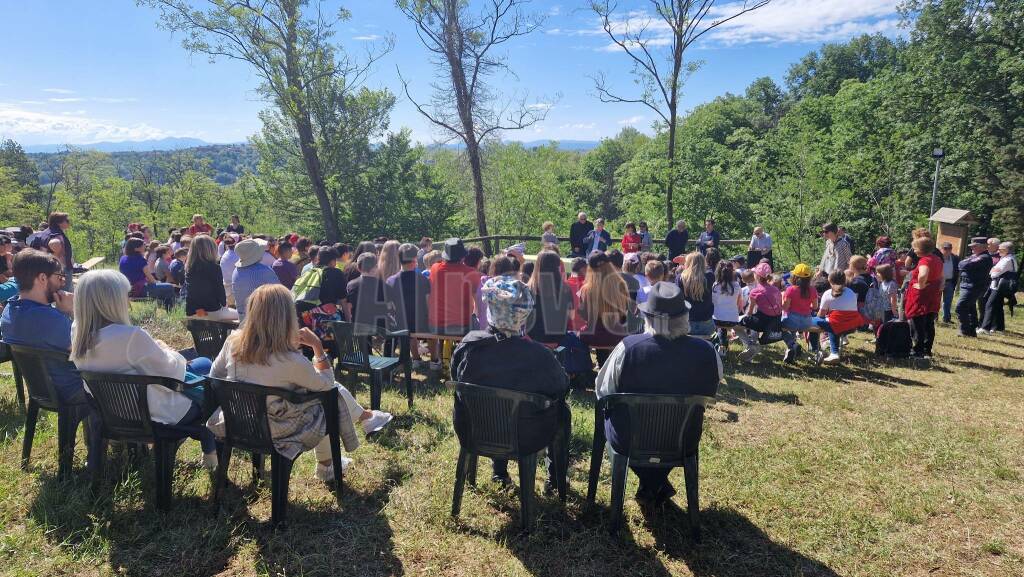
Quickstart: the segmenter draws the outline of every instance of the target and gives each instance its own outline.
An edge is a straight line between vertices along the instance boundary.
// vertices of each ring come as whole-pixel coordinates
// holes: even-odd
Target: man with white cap
[[[627,336],[613,350],[597,376],[595,390],[598,399],[614,393],[637,393],[715,396],[723,373],[721,360],[714,347],[707,341],[689,336],[689,305],[677,283],[658,282],[652,288],[645,303],[639,306],[646,322],[646,333]],[[636,497],[641,504],[658,504],[670,499],[676,492],[668,481],[669,468],[632,466],[640,482]],[[629,444],[630,428],[628,414],[616,411],[605,415],[605,435],[614,448],[624,453]],[[701,414],[687,434],[695,434],[699,440],[703,418]]]
[[[231,277],[234,296],[240,322],[244,322],[246,310],[246,303],[250,295],[260,286],[268,284],[281,284],[277,274],[268,266],[261,262],[266,249],[266,241],[259,239],[248,239],[237,243],[234,250],[238,258],[235,269]]]
[[[960,323],[959,336],[966,337],[976,337],[980,316],[978,312],[978,301],[988,288],[989,282],[989,273],[993,266],[992,258],[987,251],[986,237],[974,237],[969,245],[972,251],[972,255],[961,260],[958,266],[960,278],[960,296],[955,309]]]
[[[521,336],[522,329],[534,307],[534,299],[531,291],[524,283],[509,276],[499,276],[487,280],[481,290],[488,310],[489,326],[487,330],[473,331],[465,336],[453,354],[451,362],[451,374],[455,380],[472,384],[545,395],[552,399],[562,399],[548,410],[558,410],[563,434],[569,434],[570,414],[564,398],[568,388],[568,376],[550,349]],[[537,446],[536,450],[540,450],[553,431],[535,425],[548,421],[543,414],[526,414],[520,411],[521,447]],[[511,483],[507,468],[507,461],[496,460],[493,464],[493,480],[507,485]],[[468,426],[464,408],[457,399],[454,410],[454,425],[457,433]],[[549,476],[544,488],[549,492],[554,488],[554,470],[549,458],[548,465]]]

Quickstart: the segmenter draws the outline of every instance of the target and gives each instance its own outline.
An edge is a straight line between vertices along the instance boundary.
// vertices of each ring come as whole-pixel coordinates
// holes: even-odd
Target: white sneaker
[[[372,416],[362,422],[364,433],[368,435],[379,431],[385,427],[394,417],[389,413],[377,410],[374,410]]]
[[[202,461],[202,466],[204,470],[211,471],[215,471],[218,466],[218,457],[216,452],[208,454],[203,454]]]
[[[327,466],[317,463],[315,473],[317,479],[324,482],[330,482],[334,480],[334,472],[333,465]],[[342,472],[346,471],[352,462],[352,459],[343,456],[340,458],[341,462]]]
[[[823,361],[824,364],[838,364],[840,361],[840,356],[835,353],[830,353]]]

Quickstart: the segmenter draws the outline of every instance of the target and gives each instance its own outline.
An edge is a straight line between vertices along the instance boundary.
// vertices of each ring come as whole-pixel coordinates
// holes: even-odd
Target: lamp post
[[[931,206],[930,215],[934,215],[935,211],[935,205],[940,174],[941,161],[944,157],[944,152],[942,148],[934,148],[932,155],[936,162],[933,180],[933,190],[931,200]],[[929,227],[930,230],[934,227],[931,221]]]

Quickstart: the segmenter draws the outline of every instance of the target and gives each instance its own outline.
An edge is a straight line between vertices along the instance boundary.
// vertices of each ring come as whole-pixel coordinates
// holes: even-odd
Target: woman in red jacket
[[[941,306],[941,295],[943,283],[943,262],[934,254],[935,248],[934,241],[928,237],[918,237],[911,245],[919,259],[916,266],[910,271],[910,278],[905,299],[906,316],[911,323],[913,339],[913,357],[931,358],[935,331],[935,322]]]
[[[636,227],[633,222],[628,222],[625,226],[625,232],[621,243],[622,251],[625,254],[636,253],[640,251],[642,240],[641,235],[637,233]]]

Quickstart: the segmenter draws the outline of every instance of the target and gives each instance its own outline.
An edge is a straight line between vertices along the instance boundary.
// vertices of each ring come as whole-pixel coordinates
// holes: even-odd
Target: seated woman
[[[199,235],[191,244],[185,266],[185,282],[184,289],[186,305],[186,316],[202,316],[209,320],[226,321],[236,321],[240,318],[237,311],[226,306],[227,300],[223,280],[223,274],[217,259],[217,248],[212,238],[206,235]]]
[[[527,332],[531,339],[543,343],[559,343],[566,337],[569,318],[573,311],[573,297],[565,283],[561,260],[557,254],[551,251],[542,251],[538,254],[534,273],[530,278],[528,286],[534,298],[535,305],[530,319],[526,322]]]
[[[818,319],[812,314],[817,308],[818,295],[812,284],[812,271],[809,265],[800,262],[791,272],[792,284],[783,291],[782,307],[785,315],[781,323],[784,329],[794,332],[802,332],[819,326]],[[820,336],[812,333],[809,337],[810,350],[817,356],[820,351]],[[799,345],[788,349],[784,359],[785,363],[793,363],[800,352]]]
[[[319,338],[307,328],[299,329],[291,292],[282,285],[262,285],[249,297],[247,319],[241,329],[232,333],[214,362],[210,376],[302,392],[323,391],[337,388],[339,395],[339,425],[342,443],[348,452],[359,446],[353,424],[360,423],[366,435],[377,432],[392,420],[392,415],[386,412],[364,410],[347,389],[334,381],[332,368]],[[294,459],[303,451],[313,448],[318,462],[315,473],[318,480],[329,481],[333,479],[333,466],[322,406],[318,403],[297,405],[278,398],[267,398],[267,411],[276,450],[287,459]],[[216,436],[224,437],[224,413],[218,408],[206,423]],[[311,348],[315,354],[312,363],[299,350],[303,346]],[[345,468],[350,460],[344,458],[340,466]]]
[[[597,347],[596,355],[599,363],[603,363],[607,358],[611,348],[618,344],[627,334],[627,308],[630,302],[627,286],[621,275],[615,270],[606,254],[598,252],[592,255],[588,260],[588,272],[579,293],[581,315],[585,323],[580,335],[583,342],[592,347]]]
[[[146,258],[143,254],[144,246],[144,240],[137,238],[131,238],[126,241],[124,248],[124,253],[119,262],[119,270],[130,283],[130,296],[134,298],[150,297],[160,301],[168,309],[173,308],[175,300],[174,286],[164,282],[157,282],[149,268]]]
[[[863,324],[864,320],[858,309],[856,294],[847,285],[845,271],[832,271],[828,278],[831,289],[822,294],[817,319],[813,322],[828,334],[831,352],[823,361],[827,364],[836,364],[840,361],[839,350],[840,336],[855,330]],[[822,362],[822,354],[818,353],[817,362]]]
[[[78,281],[74,301],[74,322],[72,326],[72,342],[70,358],[79,370],[121,374],[166,377],[185,382],[186,371],[204,376],[209,370],[210,360],[200,357],[188,363],[185,358],[162,342],[154,339],[144,329],[132,325],[129,313],[129,283],[123,275],[109,269],[86,272]],[[196,387],[194,397],[158,386],[149,386],[147,393],[148,407],[152,421],[172,427],[202,425],[202,406],[193,398],[201,398],[203,389]],[[192,435],[202,446],[204,468],[212,470],[218,465],[214,435],[202,427],[199,432]]]

